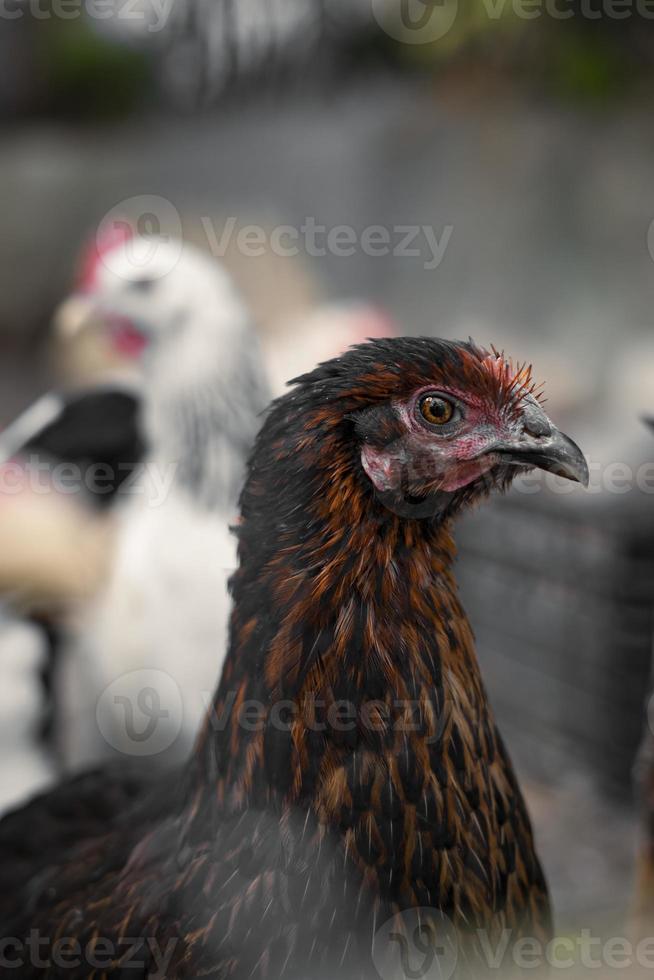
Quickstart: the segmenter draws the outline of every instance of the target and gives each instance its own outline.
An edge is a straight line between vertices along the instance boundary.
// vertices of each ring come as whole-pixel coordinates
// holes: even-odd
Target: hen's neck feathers
[[[454,550],[447,519],[405,519],[389,511],[377,500],[360,463],[348,396],[329,398],[305,385],[276,404],[256,444],[242,498],[242,522],[238,530],[240,565],[232,580],[234,606],[230,629],[230,649],[216,697],[188,769],[186,826],[190,841],[206,832],[207,817],[218,825],[226,813],[278,811],[284,820],[294,811],[316,819],[322,839],[333,833],[374,898],[373,908],[421,906],[440,908],[465,930],[477,922],[494,930],[526,924],[530,936],[550,935],[546,890],[535,853],[529,820],[484,691],[470,628],[459,601],[452,569]]]
[[[242,522],[238,530],[240,566],[231,583],[234,602],[228,658],[199,752],[221,776],[225,793],[239,805],[254,795],[310,798],[323,778],[326,752],[329,771],[340,756],[356,748],[385,756],[401,750],[416,723],[426,737],[436,737],[453,705],[464,713],[470,741],[488,724],[488,708],[475,658],[473,637],[459,601],[452,569],[454,546],[447,520],[409,520],[393,514],[377,500],[360,464],[349,421],[328,405],[306,413],[301,394],[297,399],[287,397],[274,409],[254,454],[242,500]],[[348,732],[335,731],[332,714],[323,733],[324,716],[339,702],[346,702]],[[244,703],[262,711],[259,725],[242,725]],[[388,719],[367,718],[370,703],[385,701]],[[274,704],[292,720],[290,726],[269,708]]]

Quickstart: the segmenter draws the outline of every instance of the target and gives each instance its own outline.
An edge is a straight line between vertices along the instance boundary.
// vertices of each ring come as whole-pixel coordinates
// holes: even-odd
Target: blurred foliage
[[[601,36],[589,37],[582,32],[576,31],[560,39],[552,51],[551,84],[559,94],[595,101],[618,98],[625,95],[630,85],[637,83],[630,70],[631,64],[621,46],[612,44]]]
[[[123,116],[142,102],[151,88],[149,63],[143,52],[96,34],[82,18],[72,21],[50,20],[42,24],[37,36],[37,47],[42,71],[47,81],[47,103],[59,115],[98,119]]]
[[[270,0],[175,0],[165,30],[155,36],[127,37],[98,32],[86,19],[11,22],[25,36],[3,56],[13,62],[14,76],[20,79],[21,69],[36,52],[39,68],[22,69],[24,91],[13,96],[16,112],[23,112],[27,99],[37,111],[97,119],[125,115],[148,100],[188,111],[220,100],[230,90],[259,95],[287,84],[331,88],[336,84],[348,85],[355,74],[370,74],[379,64],[396,72],[420,72],[483,95],[488,72],[505,79],[513,93],[546,93],[565,100],[582,100],[597,104],[624,97],[633,88],[650,89],[654,64],[654,35],[633,1],[624,20],[607,15],[609,0],[292,0],[285,0],[284,13]],[[1,109],[11,111],[12,72]]]
[[[399,65],[440,75],[461,64],[503,72],[515,83],[566,99],[598,102],[624,96],[632,86],[650,86],[654,64],[654,35],[647,20],[643,23],[634,1],[628,19],[616,19],[605,15],[589,19],[587,10],[598,11],[604,8],[603,0],[559,0],[556,9],[566,14],[565,20],[550,15],[544,0],[533,0],[533,5],[511,0],[426,0],[426,10],[432,2],[430,15],[424,18],[424,41],[417,44],[417,28],[412,25],[407,28],[405,41],[397,31],[395,38],[376,38],[372,43],[381,43]],[[386,0],[390,8],[411,0]]]

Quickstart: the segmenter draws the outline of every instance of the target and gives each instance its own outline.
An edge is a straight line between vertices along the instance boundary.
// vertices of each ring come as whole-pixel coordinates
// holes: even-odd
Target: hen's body
[[[2,935],[74,936],[84,952],[80,966],[61,975],[90,977],[88,943],[107,940],[117,960],[125,952],[124,937],[139,937],[144,976],[165,956],[164,976],[175,977],[349,977],[371,976],[377,929],[398,912],[415,909],[442,934],[442,913],[455,925],[459,941],[459,976],[477,975],[485,953],[491,955],[508,927],[512,944],[523,935],[546,941],[550,933],[549,905],[525,807],[493,718],[479,673],[472,635],[457,596],[449,518],[467,491],[452,495],[427,518],[400,516],[381,502],[360,467],[351,413],[358,439],[366,439],[371,388],[400,384],[396,360],[437,375],[449,350],[453,370],[464,347],[407,341],[368,346],[314,373],[275,406],[256,445],[243,497],[229,654],[211,714],[182,778],[168,782],[170,798],[145,795],[126,820],[42,862],[35,852],[32,878],[22,874],[10,904],[19,914],[2,916]],[[395,423],[390,416],[374,420],[378,432]],[[39,974],[27,963],[21,975]]]

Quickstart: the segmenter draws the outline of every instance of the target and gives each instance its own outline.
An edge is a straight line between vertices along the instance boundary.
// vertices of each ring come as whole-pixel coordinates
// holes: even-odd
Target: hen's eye
[[[421,400],[419,404],[419,409],[422,416],[428,423],[435,425],[443,425],[450,421],[454,414],[454,407],[451,402],[437,395],[426,395]]]

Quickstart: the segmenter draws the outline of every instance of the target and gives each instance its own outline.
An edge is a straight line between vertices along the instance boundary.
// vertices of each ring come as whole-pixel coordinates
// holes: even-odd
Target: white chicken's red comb
[[[79,289],[86,290],[93,287],[96,277],[98,268],[104,256],[118,246],[134,238],[134,230],[128,221],[119,221],[115,220],[109,226],[101,227],[97,234],[83,249],[80,255],[76,284]]]

